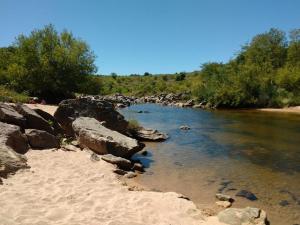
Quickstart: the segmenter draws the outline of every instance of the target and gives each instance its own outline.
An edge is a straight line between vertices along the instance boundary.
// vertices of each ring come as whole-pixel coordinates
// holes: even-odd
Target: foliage
[[[41,97],[51,101],[65,98],[71,95],[80,89],[80,85],[86,81],[90,82],[88,75],[93,73],[97,70],[94,64],[95,56],[87,44],[83,41],[75,38],[72,34],[66,30],[60,33],[57,32],[51,24],[42,29],[32,31],[29,36],[21,35],[17,37],[16,41],[12,47],[2,48],[0,52],[0,84],[7,83],[10,87],[19,92],[28,91],[30,95]],[[7,58],[10,60],[5,60]]]
[[[20,102],[23,103],[27,103],[29,100],[29,96],[25,93],[18,93],[12,90],[11,90],[4,86],[0,86],[0,102],[11,102],[16,103]]]

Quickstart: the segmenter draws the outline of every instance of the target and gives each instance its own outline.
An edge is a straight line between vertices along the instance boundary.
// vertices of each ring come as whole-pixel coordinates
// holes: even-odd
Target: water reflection
[[[245,189],[255,193],[259,200],[254,203],[240,199],[234,203],[236,207],[250,205],[267,209],[274,225],[300,223],[299,207],[300,198],[300,116],[296,115],[259,112],[255,111],[206,111],[194,109],[187,109],[168,107],[150,104],[145,105],[136,105],[121,111],[129,119],[137,119],[143,126],[158,129],[168,133],[170,137],[165,143],[147,143],[147,149],[152,155],[144,157],[137,155],[147,166],[146,175],[137,178],[138,182],[146,186],[164,191],[175,191],[180,192],[192,198],[196,203],[205,205],[214,204],[214,194],[219,190],[234,196],[238,190]],[[178,129],[182,125],[188,125],[192,130],[185,131]],[[135,113],[138,111],[147,111],[150,113]]]

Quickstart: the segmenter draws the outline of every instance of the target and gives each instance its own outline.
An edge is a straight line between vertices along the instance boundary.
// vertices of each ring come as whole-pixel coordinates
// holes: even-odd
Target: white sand
[[[217,225],[216,218],[210,217],[207,222],[193,203],[184,199],[178,198],[178,194],[172,192],[166,193],[139,191],[129,191],[112,171],[114,166],[103,161],[93,162],[89,159],[90,154],[84,151],[72,152],[45,150],[32,150],[26,153],[31,170],[18,171],[15,175],[5,180],[3,185],[0,185],[0,225],[7,225],[110,225],[147,225],[145,224],[188,225],[198,224],[207,225]]]
[[[46,112],[47,112],[53,116],[57,108],[58,107],[54,105],[50,105],[34,104],[24,104],[27,105],[29,108],[34,109],[40,109]]]
[[[294,106],[294,107],[278,108],[267,108],[257,109],[260,111],[274,112],[285,113],[293,113],[300,114],[300,106]]]

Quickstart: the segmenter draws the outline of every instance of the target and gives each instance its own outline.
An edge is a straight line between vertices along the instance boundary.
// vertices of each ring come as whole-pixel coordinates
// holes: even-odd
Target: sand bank
[[[300,106],[295,106],[295,107],[279,108],[264,108],[258,109],[256,110],[263,111],[272,112],[287,113],[293,113],[300,114]]]
[[[28,158],[28,163],[31,167],[31,169],[21,171],[5,180],[3,185],[0,185],[0,220],[1,225],[79,225],[87,224],[90,225],[121,225],[169,224],[192,225],[194,224],[213,225],[221,224],[213,217],[205,218],[192,202],[178,197],[181,195],[171,192],[166,193],[142,191],[129,191],[127,186],[112,171],[114,166],[101,160],[96,162],[90,161],[90,154],[84,151],[72,152],[45,150],[40,151],[36,150],[31,150],[26,154]]]

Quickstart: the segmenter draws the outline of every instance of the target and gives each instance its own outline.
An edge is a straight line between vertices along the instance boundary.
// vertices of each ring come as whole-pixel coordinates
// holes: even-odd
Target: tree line
[[[58,102],[63,99],[73,97],[75,93],[94,94],[108,94],[119,93],[139,96],[163,93],[184,93],[190,98],[194,98],[213,107],[279,107],[300,104],[300,29],[291,30],[288,35],[284,32],[273,28],[266,32],[255,36],[248,44],[244,45],[238,53],[227,63],[211,62],[203,64],[200,70],[188,73],[184,72],[173,74],[159,74],[153,75],[147,71],[142,75],[133,74],[129,76],[120,76],[115,73],[106,76],[96,75],[97,69],[95,65],[95,55],[86,42],[77,38],[70,32],[66,30],[59,33],[55,29],[53,25],[48,25],[44,28],[32,31],[29,36],[19,35],[11,46],[0,48],[0,93],[10,93],[22,93],[26,95],[39,97],[51,102]]]

